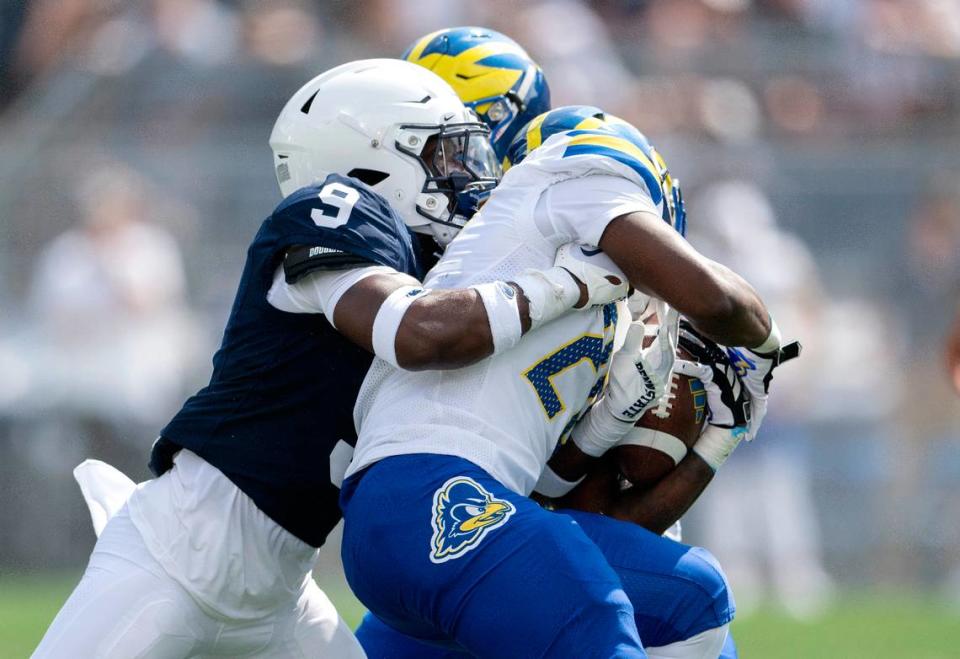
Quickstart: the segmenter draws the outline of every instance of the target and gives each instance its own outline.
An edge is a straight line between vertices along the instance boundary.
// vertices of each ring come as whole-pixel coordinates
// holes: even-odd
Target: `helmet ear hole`
[[[372,187],[385,180],[389,177],[390,173],[376,170],[361,168],[354,168],[347,173],[347,176],[354,178]]]

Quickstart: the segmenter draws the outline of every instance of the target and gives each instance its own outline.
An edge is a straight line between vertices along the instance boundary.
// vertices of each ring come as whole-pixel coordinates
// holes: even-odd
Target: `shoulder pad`
[[[374,264],[371,260],[346,251],[320,245],[316,246],[306,246],[298,245],[289,249],[285,254],[283,263],[285,279],[288,284],[294,284],[309,273],[316,271],[345,270]]]
[[[273,215],[273,229],[285,254],[285,273],[288,281],[295,281],[311,270],[344,268],[362,264],[379,264],[416,276],[418,272],[417,258],[411,235],[404,222],[383,197],[362,182],[332,173],[322,182],[302,188],[289,196],[278,206]]]

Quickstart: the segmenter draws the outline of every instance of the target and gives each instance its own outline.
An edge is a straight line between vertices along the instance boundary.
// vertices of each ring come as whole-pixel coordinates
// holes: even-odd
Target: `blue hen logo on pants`
[[[433,533],[431,544],[430,561],[439,564],[459,557],[476,547],[488,532],[504,524],[515,511],[515,507],[506,500],[496,499],[473,479],[463,476],[448,479],[434,494],[432,523]]]

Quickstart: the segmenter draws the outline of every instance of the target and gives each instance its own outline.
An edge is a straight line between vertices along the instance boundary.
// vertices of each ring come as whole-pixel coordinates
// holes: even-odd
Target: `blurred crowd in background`
[[[881,586],[935,589],[960,603],[960,407],[942,366],[942,339],[960,300],[960,6],[956,0],[482,0],[9,0],[0,4],[0,501],[0,571],[76,567],[87,557],[93,534],[69,470],[85,456],[105,458],[136,478],[147,478],[146,457],[153,438],[187,395],[206,382],[250,238],[279,199],[266,138],[283,103],[307,78],[349,59],[399,55],[417,36],[441,27],[475,24],[498,29],[520,42],[544,66],[556,104],[593,104],[632,121],[656,144],[685,190],[692,244],[741,273],[765,296],[786,335],[804,342],[804,358],[777,372],[770,413],[760,440],[739,450],[689,516],[685,538],[713,549],[728,569],[741,610],[772,597],[797,616],[814,615],[838,588]]]

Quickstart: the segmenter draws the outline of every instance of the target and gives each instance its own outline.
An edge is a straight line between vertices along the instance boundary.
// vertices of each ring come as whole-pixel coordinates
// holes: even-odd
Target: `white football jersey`
[[[376,359],[361,390],[354,413],[359,439],[347,477],[379,460],[392,455],[426,453],[458,456],[475,463],[516,493],[529,494],[553,450],[601,390],[614,344],[618,318],[630,319],[624,303],[571,312],[527,334],[516,347],[469,367],[452,371],[407,372]],[[449,246],[424,283],[427,288],[457,288],[511,278],[531,268],[544,269],[553,265],[557,248],[572,241],[595,246],[609,221],[632,211],[660,212],[641,176],[619,161],[600,156],[563,157],[566,135],[556,135],[519,165],[509,170],[484,207]]]

